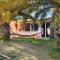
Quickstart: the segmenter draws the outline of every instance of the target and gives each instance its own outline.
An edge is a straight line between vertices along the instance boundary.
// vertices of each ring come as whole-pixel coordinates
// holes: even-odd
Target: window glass
[[[30,31],[30,23],[27,23],[25,29],[25,31]]]
[[[34,31],[37,31],[38,29],[38,24],[34,24]]]
[[[27,23],[25,29],[25,31],[38,31],[38,24],[34,23],[36,24]]]

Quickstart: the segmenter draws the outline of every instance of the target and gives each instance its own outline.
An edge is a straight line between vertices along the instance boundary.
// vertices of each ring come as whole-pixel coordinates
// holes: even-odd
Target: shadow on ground
[[[0,52],[10,57],[11,59],[12,60],[53,60],[48,56],[48,52],[46,48],[45,47],[35,46],[29,43],[22,43],[10,42],[6,42],[4,43],[0,43]]]

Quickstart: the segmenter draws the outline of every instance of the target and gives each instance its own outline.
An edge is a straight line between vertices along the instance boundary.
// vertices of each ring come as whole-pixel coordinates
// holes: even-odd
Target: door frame
[[[44,36],[41,36],[45,38],[48,38],[46,37],[51,38],[47,36],[47,27],[47,23],[49,23],[49,26],[48,27],[50,27],[50,22],[44,22],[43,22],[42,26],[44,24],[44,28],[42,27],[41,28],[45,30],[42,30],[42,34],[44,34]],[[51,30],[50,29],[50,31],[51,31]]]

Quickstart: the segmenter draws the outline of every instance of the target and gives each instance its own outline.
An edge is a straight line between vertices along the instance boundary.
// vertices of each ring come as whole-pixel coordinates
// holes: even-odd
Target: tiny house
[[[51,38],[51,35],[53,38],[54,34],[54,30],[52,26],[51,27],[52,23],[55,9],[56,8],[49,3],[45,4],[43,4],[39,5],[37,10],[33,9],[29,14],[29,17],[25,18],[23,15],[15,16],[16,21],[13,21],[10,23],[11,33],[15,33],[18,37],[31,38],[39,39],[44,38]]]

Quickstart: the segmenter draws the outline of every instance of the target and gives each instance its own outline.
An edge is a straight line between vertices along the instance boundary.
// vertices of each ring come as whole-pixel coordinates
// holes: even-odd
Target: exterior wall
[[[42,37],[41,34],[41,27],[38,23],[38,31],[25,31],[20,29],[22,29],[22,25],[20,25],[24,23],[17,21],[19,22],[14,21],[13,20],[10,24],[11,33],[18,33],[16,34],[20,37],[27,37],[31,38],[29,37],[36,39],[40,39]],[[17,23],[17,28],[16,26]]]
[[[17,32],[16,21],[11,21],[10,26],[10,32],[12,33],[16,33]]]
[[[38,21],[34,23],[37,23],[38,25],[38,30],[37,31],[31,30],[31,26],[30,29],[30,31],[25,31],[25,24],[22,22],[17,21],[19,22],[16,21],[12,21],[10,24],[10,29],[11,33],[17,33],[15,34],[19,37],[24,37],[24,38],[28,37],[28,38],[41,39],[42,37],[42,31],[43,33],[42,28],[42,24]],[[47,35],[46,34],[48,33],[48,37],[52,37],[50,36],[51,34],[51,28],[47,28],[46,30],[46,26],[45,24],[45,26],[46,31],[45,29],[45,34],[44,34],[46,39]],[[27,23],[31,23],[34,24],[32,22],[25,22]],[[44,23],[45,23],[45,22],[44,21]],[[46,23],[47,23],[47,22],[46,21]],[[17,25],[16,26],[16,24],[17,24]],[[23,26],[23,24],[24,24],[24,25]],[[23,29],[23,27],[24,27],[24,28]],[[47,33],[46,32],[47,30]]]

